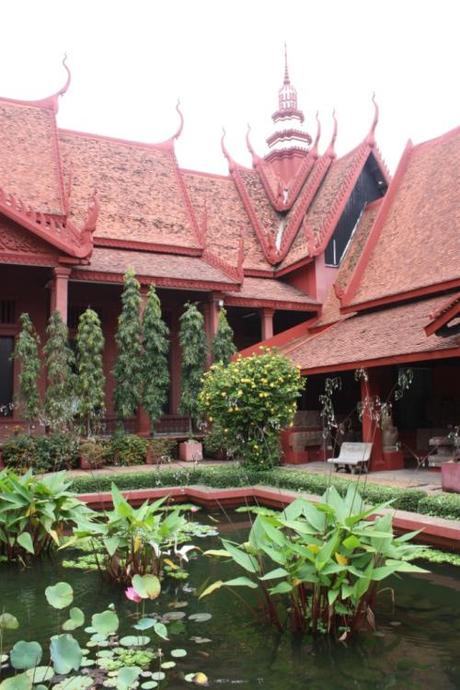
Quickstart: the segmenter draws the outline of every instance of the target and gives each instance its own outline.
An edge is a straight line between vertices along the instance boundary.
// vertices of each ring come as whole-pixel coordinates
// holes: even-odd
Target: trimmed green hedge
[[[166,468],[154,469],[150,472],[80,477],[74,479],[72,489],[79,493],[109,491],[113,480],[121,490],[202,484],[217,488],[240,487],[256,484],[260,484],[306,492],[318,495],[322,494],[332,483],[341,494],[345,493],[350,480],[343,479],[328,475],[310,474],[305,472],[276,469],[261,472],[249,470],[240,466],[233,465],[229,467],[197,467],[174,469]],[[419,507],[422,502],[427,500],[425,492],[413,489],[400,489],[372,484],[363,477],[359,482],[359,491],[368,503],[375,504],[394,499],[392,506],[397,509],[420,512]],[[460,510],[460,497],[457,501]]]
[[[460,494],[452,494],[444,492],[436,495],[425,495],[420,501],[418,505],[418,512],[425,514],[451,519],[460,520]]]

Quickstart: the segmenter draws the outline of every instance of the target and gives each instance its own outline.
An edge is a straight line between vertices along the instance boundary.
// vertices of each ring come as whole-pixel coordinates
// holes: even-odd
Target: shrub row
[[[2,456],[5,465],[14,469],[19,472],[23,472],[30,468],[39,473],[67,469],[77,468],[80,457],[84,457],[90,466],[94,468],[103,467],[107,464],[121,466],[143,465],[146,461],[149,446],[156,462],[162,462],[170,459],[175,450],[176,443],[168,439],[155,438],[149,441],[134,434],[118,433],[109,438],[85,439],[81,441],[75,436],[70,434],[57,433],[41,436],[32,436],[28,434],[20,434],[12,437],[5,442],[2,449]]]
[[[323,493],[332,483],[340,494],[344,495],[349,484],[349,480],[334,477],[280,469],[260,472],[233,465],[229,467],[196,467],[175,469],[165,468],[148,472],[118,475],[116,479],[117,486],[124,490],[169,486],[202,484],[218,488],[239,487],[260,484],[300,491],[318,495]],[[364,479],[359,482],[359,491],[368,503],[376,504],[389,500],[393,500],[392,506],[397,509],[436,515],[449,516],[437,508],[436,500],[426,496],[425,492],[413,489],[401,489],[371,484]],[[114,477],[108,476],[88,476],[74,479],[73,490],[80,493],[86,493],[109,490]],[[446,496],[452,504],[449,515],[451,517],[460,515],[460,497]],[[456,500],[457,506],[457,515],[453,506]]]

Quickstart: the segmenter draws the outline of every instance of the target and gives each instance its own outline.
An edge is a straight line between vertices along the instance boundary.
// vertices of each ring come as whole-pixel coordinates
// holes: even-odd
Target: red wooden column
[[[59,311],[65,324],[67,324],[68,316],[68,283],[71,269],[66,267],[58,266],[53,269],[53,279],[51,285],[51,299],[50,308],[52,314],[55,311]]]
[[[217,331],[219,314],[221,303],[223,306],[223,297],[218,293],[211,293],[208,301],[204,306],[205,329],[208,341],[209,350],[208,357],[208,364],[211,364],[211,349],[212,341]]]
[[[362,438],[363,442],[372,442],[373,444],[370,466],[371,471],[383,470],[386,469],[386,465],[383,454],[382,434],[380,422],[373,418],[373,410],[379,413],[379,406],[375,404],[375,398],[379,397],[382,402],[384,402],[383,370],[378,368],[371,368],[367,370],[367,380],[361,378],[361,401],[363,405],[362,428]]]
[[[262,340],[266,340],[273,337],[273,325],[274,309],[267,308],[263,308],[260,310],[261,324],[261,336]]]
[[[151,427],[150,420],[148,414],[145,409],[140,405],[137,410],[136,419],[136,431],[138,435],[145,436],[150,436],[151,432]],[[148,294],[148,286],[141,286],[140,293],[141,297],[140,312],[141,319],[142,319],[146,305]]]

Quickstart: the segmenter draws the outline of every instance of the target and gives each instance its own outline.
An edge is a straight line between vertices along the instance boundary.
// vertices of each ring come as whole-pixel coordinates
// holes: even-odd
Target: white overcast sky
[[[59,89],[66,77],[60,62],[65,51],[72,71],[72,85],[60,103],[58,126],[147,142],[158,142],[170,136],[177,127],[176,100],[180,97],[186,125],[176,148],[181,166],[222,173],[228,170],[220,151],[221,127],[227,127],[229,151],[242,163],[251,164],[244,142],[247,121],[251,123],[254,147],[263,153],[265,137],[274,129],[270,117],[277,105],[277,92],[283,81],[283,43],[287,41],[291,79],[298,92],[299,106],[304,110],[308,131],[315,133],[314,114],[318,108],[323,126],[323,147],[329,138],[332,107],[336,108],[339,123],[338,154],[344,153],[363,138],[373,117],[371,94],[375,90],[381,115],[376,137],[384,157],[393,170],[409,136],[416,142],[431,138],[460,124],[459,59],[460,4],[457,0],[245,0],[5,0],[1,3],[0,96],[27,99],[41,98]]]

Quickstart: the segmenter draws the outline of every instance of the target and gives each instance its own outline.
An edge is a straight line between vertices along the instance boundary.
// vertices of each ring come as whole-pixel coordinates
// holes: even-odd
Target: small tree
[[[162,413],[168,397],[169,379],[168,353],[169,349],[169,330],[162,318],[160,301],[153,285],[149,291],[143,319],[143,337],[144,347],[142,367],[143,391],[142,399],[143,405],[149,416],[153,431],[154,425]]]
[[[21,329],[17,339],[14,352],[13,357],[19,361],[21,368],[19,376],[19,400],[21,407],[22,416],[28,421],[30,430],[31,423],[39,417],[41,404],[38,386],[38,380],[40,372],[40,366],[39,347],[40,343],[38,335],[34,327],[29,314],[23,313],[20,317],[20,321]]]
[[[225,365],[229,363],[236,350],[233,340],[233,331],[228,322],[226,311],[223,307],[219,313],[217,330],[212,343],[212,354],[215,362],[221,362]]]
[[[188,303],[184,312],[180,318],[180,332],[179,336],[182,353],[182,364],[181,368],[182,380],[182,390],[180,408],[181,413],[189,416],[189,430],[192,431],[192,423],[197,420],[199,412],[198,397],[202,384],[202,376],[205,370],[207,354],[207,343],[204,320],[203,316],[194,304]]]
[[[44,407],[46,424],[54,431],[68,431],[74,414],[74,404],[75,396],[74,391],[75,377],[74,372],[75,358],[68,342],[68,330],[59,311],[54,311],[50,317],[47,329],[47,341],[44,350],[48,381]]]
[[[113,372],[115,380],[114,402],[116,411],[120,418],[124,419],[134,414],[141,400],[142,368],[142,333],[140,313],[140,285],[136,278],[133,270],[129,269],[124,277],[124,286],[121,299],[122,303],[122,309],[118,321],[118,329],[115,337],[118,350],[117,358]]]
[[[79,318],[76,342],[77,348],[76,362],[77,366],[76,390],[78,397],[78,415],[88,437],[94,432],[97,421],[104,415],[105,407],[105,377],[103,369],[103,359],[104,339],[98,314],[89,307]]]
[[[222,363],[214,364],[204,376],[204,384],[199,396],[200,408],[212,424],[222,431],[224,442],[228,450],[245,463],[257,469],[264,469],[277,463],[279,459],[279,435],[281,430],[292,423],[296,409],[296,401],[304,385],[298,369],[282,355],[270,350],[265,350],[262,354],[244,358],[239,358],[225,367]]]

